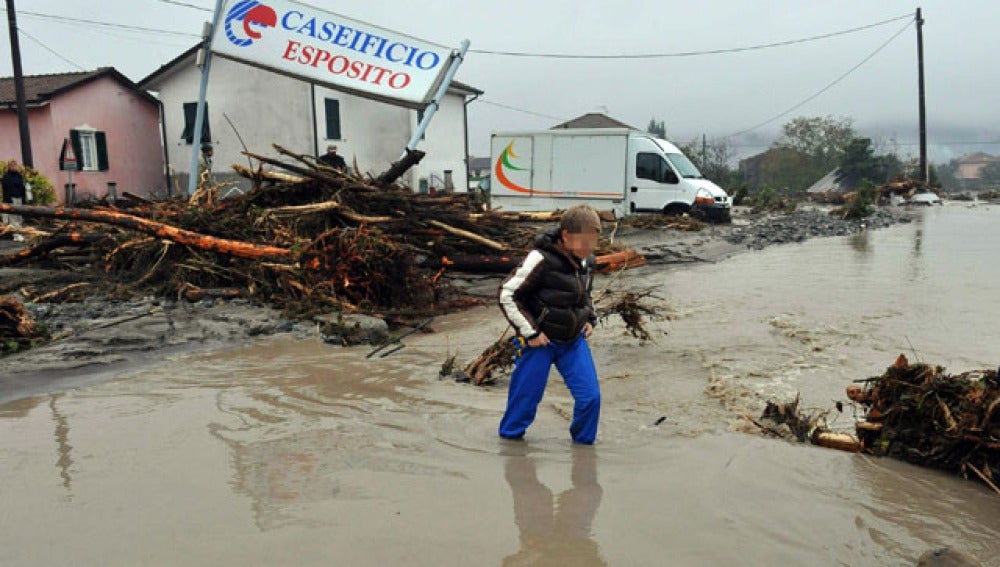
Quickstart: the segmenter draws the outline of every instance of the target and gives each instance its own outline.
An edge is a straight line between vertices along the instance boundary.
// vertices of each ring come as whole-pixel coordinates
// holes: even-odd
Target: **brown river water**
[[[526,442],[504,442],[495,435],[506,397],[506,379],[484,388],[438,379],[437,372],[449,349],[468,361],[499,335],[506,325],[494,307],[437,319],[437,333],[407,337],[405,349],[384,358],[365,358],[366,347],[339,348],[311,339],[273,338],[221,352],[179,355],[73,391],[31,397],[0,405],[0,565],[457,565],[911,565],[927,549],[949,546],[990,565],[1000,565],[1000,498],[978,483],[897,462],[764,438],[753,433],[743,415],[759,413],[766,399],[788,400],[801,393],[803,406],[828,410],[852,380],[880,374],[899,353],[958,372],[1000,364],[995,328],[1000,318],[1000,209],[952,205],[924,210],[913,223],[842,238],[815,239],[682,269],[642,268],[625,273],[631,286],[657,286],[660,312],[670,316],[649,324],[655,340],[641,345],[613,321],[598,328],[591,342],[604,390],[601,429],[595,447],[572,447],[567,430],[572,401],[555,372]],[[850,408],[831,418],[833,428],[852,429]]]

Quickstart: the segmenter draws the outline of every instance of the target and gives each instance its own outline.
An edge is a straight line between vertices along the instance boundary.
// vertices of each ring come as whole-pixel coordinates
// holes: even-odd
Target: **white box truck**
[[[617,216],[638,212],[691,213],[697,216],[725,220],[730,217],[731,199],[723,189],[701,175],[696,166],[673,144],[639,131],[623,128],[602,128],[598,129],[563,129],[494,133],[491,137],[491,163],[490,198],[492,207],[508,211],[537,211],[561,209],[583,203],[600,210],[614,210]]]

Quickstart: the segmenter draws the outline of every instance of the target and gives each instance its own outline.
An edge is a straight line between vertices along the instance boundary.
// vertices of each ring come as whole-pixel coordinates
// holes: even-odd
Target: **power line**
[[[840,31],[803,38],[777,42],[742,47],[697,51],[641,54],[579,54],[519,52],[470,49],[470,52],[482,54],[521,57],[565,59],[644,59],[686,57],[732,53],[764,49],[809,42],[857,32],[891,23],[905,19],[913,19],[913,14],[907,14],[890,19]]]
[[[478,98],[477,101],[490,105],[527,114],[550,119],[562,121],[566,121],[566,118],[557,117],[520,108],[486,100],[482,98]]]
[[[20,10],[18,15],[47,19],[64,23],[74,23],[83,24],[141,32],[181,36],[186,37],[201,38],[200,34],[193,34],[189,33],[127,25],[103,22],[92,20],[76,18]]]
[[[174,0],[158,0],[161,2],[190,8],[211,13],[214,11],[208,8],[203,7]]]
[[[857,64],[820,90],[794,106],[779,114],[754,126],[720,138],[725,139],[741,135],[757,129],[781,118],[810,102],[824,93],[847,77],[876,55],[887,46],[913,24],[913,22],[909,22],[874,51]]]
[[[17,27],[18,32],[55,56],[82,71],[86,70],[85,68],[60,54],[55,51],[33,36],[26,31],[20,26]]]

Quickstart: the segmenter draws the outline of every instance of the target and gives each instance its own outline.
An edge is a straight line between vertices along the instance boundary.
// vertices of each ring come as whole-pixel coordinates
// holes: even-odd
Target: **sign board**
[[[452,49],[320,9],[292,0],[226,0],[212,39],[212,51],[217,55],[361,96],[414,108],[422,108],[431,100],[449,65]]]
[[[73,147],[69,140],[64,138],[64,141],[60,151],[59,160],[59,169],[65,171],[80,171],[80,165],[74,152]]]

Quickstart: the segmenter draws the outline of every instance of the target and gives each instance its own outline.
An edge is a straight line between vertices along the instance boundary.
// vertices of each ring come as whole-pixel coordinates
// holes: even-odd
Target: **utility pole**
[[[701,167],[703,170],[706,166],[707,152],[707,140],[706,135],[707,134],[703,133],[702,147],[701,156]]]
[[[18,36],[14,0],[6,0],[13,67],[21,150],[22,164],[28,167],[33,167],[28,116],[27,112]]]
[[[920,180],[926,183],[929,178],[927,155],[927,136],[926,127],[925,94],[924,63],[922,29],[924,22],[922,15],[921,8],[917,7],[916,12],[917,44],[918,50],[919,118],[920,153],[919,162],[919,172]]]

